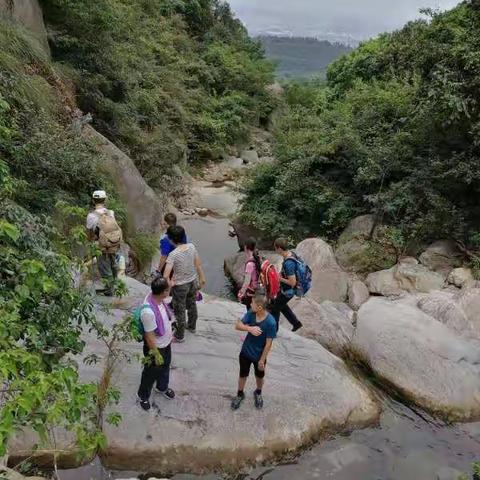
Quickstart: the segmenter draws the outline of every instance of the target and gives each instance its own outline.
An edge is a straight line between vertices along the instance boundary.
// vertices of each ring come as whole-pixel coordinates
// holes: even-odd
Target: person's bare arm
[[[273,344],[273,339],[269,338],[266,340],[266,344],[261,357],[259,361],[259,368],[260,370],[264,370],[266,361]]]
[[[157,268],[158,272],[161,272],[166,263],[168,256],[162,255],[160,258],[159,263]]]
[[[145,340],[146,343],[149,349],[150,350],[154,350],[158,347],[156,347],[156,342],[155,333],[153,332],[145,332],[144,336]]]
[[[262,330],[257,326],[251,326],[244,324],[241,320],[237,320],[235,327],[236,330],[239,331],[250,333],[255,336],[258,336],[262,334]]]
[[[297,280],[295,275],[293,275],[286,278],[282,277],[280,279],[281,283],[287,284],[287,285],[291,287],[295,287],[297,283]]]
[[[202,288],[206,285],[206,280],[201,262],[200,256],[196,252],[195,256],[195,260],[194,261],[198,276],[200,285],[201,289]]]
[[[173,268],[173,265],[169,263],[166,263],[166,266],[164,271],[163,276],[169,283],[170,286],[174,286],[174,283],[170,278]]]
[[[239,298],[242,298],[245,294],[247,290],[251,283],[252,274],[250,273],[245,273],[244,282],[238,294]]]
[[[156,345],[155,337],[155,333],[153,332],[145,332],[144,337],[144,338],[149,350],[149,352],[152,356],[157,366],[159,366],[163,365],[163,359]]]

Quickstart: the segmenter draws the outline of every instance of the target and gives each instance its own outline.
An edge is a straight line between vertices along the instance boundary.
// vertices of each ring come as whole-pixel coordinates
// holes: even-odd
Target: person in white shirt
[[[93,193],[92,197],[95,207],[87,216],[86,223],[88,240],[97,242],[102,254],[98,256],[97,261],[99,272],[106,285],[105,295],[109,296],[113,295],[113,289],[118,273],[118,253],[122,238],[122,232],[115,219],[114,211],[106,209],[106,201],[107,197],[106,192],[102,190],[98,190]]]
[[[141,408],[148,411],[151,407],[150,398],[154,384],[156,384],[156,391],[168,399],[175,399],[175,392],[169,387],[170,375],[172,331],[172,324],[173,316],[165,302],[170,292],[169,282],[159,275],[151,282],[151,293],[145,299],[140,316],[144,332],[144,345],[143,349],[146,359],[142,373],[141,382],[137,394]]]

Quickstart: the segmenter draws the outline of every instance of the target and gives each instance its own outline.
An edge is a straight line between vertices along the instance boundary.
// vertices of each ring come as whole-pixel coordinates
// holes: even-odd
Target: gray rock
[[[240,155],[245,164],[255,164],[259,163],[259,158],[258,154],[256,150],[243,150]]]
[[[434,413],[442,414],[452,419],[468,421],[480,416],[480,342],[470,341],[458,336],[449,328],[417,308],[407,304],[382,298],[372,298],[360,308],[357,318],[357,325],[352,344],[353,349],[372,369],[378,377],[386,380],[397,388],[409,400]]]
[[[323,301],[328,300],[335,302],[345,302],[347,299],[349,278],[348,274],[341,269],[336,260],[332,247],[324,241],[318,238],[312,238],[303,241],[297,246],[296,250],[310,267],[313,273],[312,287],[307,296],[313,300],[320,303]]]
[[[441,273],[446,276],[454,268],[462,266],[462,254],[459,250],[455,242],[451,240],[439,240],[428,247],[419,257],[421,263],[426,267],[431,270]]]
[[[244,275],[246,258],[245,253],[241,252],[226,258],[224,263],[225,271],[227,274],[233,281],[238,288],[242,286],[244,279]],[[267,259],[280,271],[282,264],[282,257],[274,252],[268,251],[260,251],[260,256]]]
[[[342,356],[348,348],[353,337],[354,329],[352,322],[353,312],[347,305],[341,304],[346,308],[341,308],[338,304],[328,301],[319,304],[311,299],[305,298],[299,299],[295,298],[288,304],[303,324],[303,328],[297,332],[304,337],[313,339],[320,343],[323,347],[337,355]]]
[[[0,13],[4,13],[20,23],[34,35],[39,42],[39,45],[48,56],[50,56],[50,51],[47,37],[47,33],[43,18],[43,14],[38,0],[0,0]]]
[[[143,412],[135,403],[135,395],[140,379],[140,363],[120,363],[113,377],[113,386],[119,388],[122,393],[120,403],[115,409],[122,414],[123,420],[119,427],[104,425],[108,445],[101,457],[106,468],[142,470],[147,463],[150,469],[165,472],[179,472],[202,473],[214,469],[237,469],[246,463],[271,460],[287,451],[294,451],[308,443],[327,428],[331,430],[366,424],[375,420],[378,413],[377,407],[365,389],[350,375],[342,361],[328,352],[317,343],[286,331],[281,330],[269,360],[266,386],[264,390],[265,406],[261,412],[252,408],[250,394],[240,410],[234,413],[230,409],[230,399],[235,392],[238,373],[238,356],[243,336],[233,330],[233,323],[245,310],[236,303],[208,298],[200,307],[200,318],[196,335],[188,335],[185,344],[173,344],[173,362],[171,386],[176,390],[177,396],[173,402],[154,396],[154,406],[150,412]],[[140,350],[140,345],[124,345],[127,351],[135,353]],[[250,378],[248,390],[254,387]]]
[[[348,295],[348,302],[351,308],[357,310],[369,299],[370,295],[369,291],[366,285],[362,281],[358,280],[354,280],[349,284]]]
[[[366,278],[366,284],[371,293],[387,296],[394,295],[398,295],[404,292],[416,293],[414,292],[428,293],[434,290],[441,289],[444,285],[444,277],[440,274],[436,272],[432,272],[422,265],[418,264],[418,261],[410,257],[400,260],[400,263],[390,269],[372,273]]]
[[[338,245],[341,245],[355,238],[365,238],[369,237],[372,232],[375,222],[375,216],[370,214],[353,218],[349,223],[338,239]]]
[[[454,268],[450,273],[447,280],[449,284],[455,285],[456,287],[461,288],[473,285],[475,281],[472,270],[469,268]]]
[[[151,234],[159,234],[161,227],[161,222],[166,206],[160,199],[150,186],[146,183],[132,160],[123,152],[105,137],[89,126],[84,127],[84,135],[95,143],[97,147],[104,155],[106,168],[111,175],[113,180],[118,188],[119,194],[126,206],[130,222],[136,231]]]
[[[480,340],[480,289],[473,288],[460,291],[462,292],[444,290],[432,293],[422,298],[418,303],[419,308],[426,313],[436,319],[450,328],[459,335]]]

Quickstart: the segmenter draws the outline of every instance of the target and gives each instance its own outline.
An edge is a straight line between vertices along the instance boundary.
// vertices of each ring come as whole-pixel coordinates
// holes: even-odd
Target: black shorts
[[[240,372],[240,377],[245,378],[249,376],[250,370],[252,364],[254,365],[255,375],[258,378],[262,379],[265,375],[265,370],[260,371],[258,367],[258,361],[254,361],[244,355],[241,352],[239,356]],[[265,365],[266,367],[266,362]]]

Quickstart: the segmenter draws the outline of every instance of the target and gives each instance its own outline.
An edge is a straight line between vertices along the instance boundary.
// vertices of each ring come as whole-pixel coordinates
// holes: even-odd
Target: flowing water
[[[456,480],[461,472],[470,472],[472,462],[480,460],[480,422],[467,424],[447,425],[401,403],[389,396],[376,386],[371,387],[384,408],[378,426],[326,439],[293,458],[286,459],[284,463],[247,469],[228,479],[238,480],[401,480]],[[216,190],[207,185],[202,185],[204,206],[220,214],[208,217],[186,217],[181,220],[190,238],[197,246],[201,254],[208,284],[205,292],[225,297],[231,297],[231,285],[224,275],[223,262],[225,257],[238,251],[238,243],[228,235],[229,220],[225,216],[230,213],[235,200],[226,189]],[[140,474],[133,472],[114,472],[105,470],[98,459],[93,463],[74,470],[60,472],[60,480],[147,479],[155,475]],[[224,478],[220,475],[197,476],[183,474],[170,477],[176,480],[218,480]],[[163,479],[160,471],[156,476]]]

